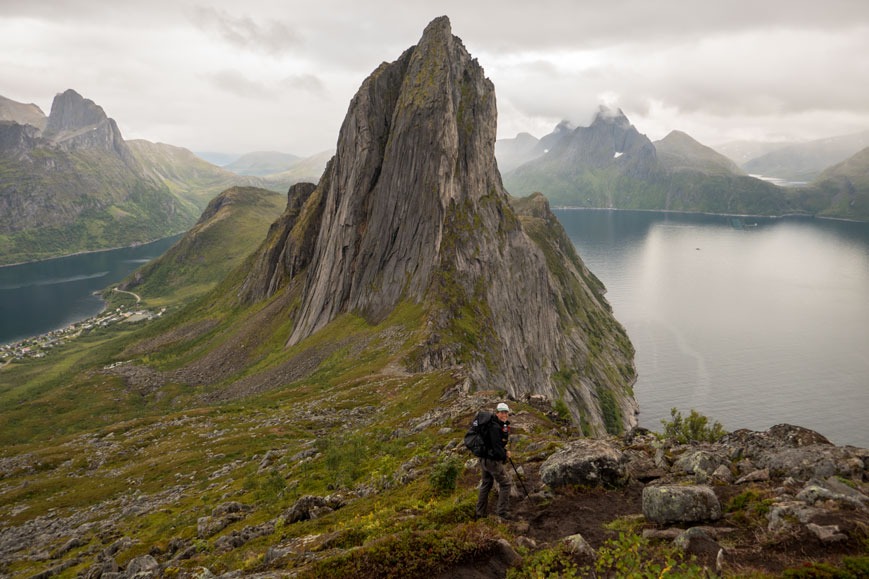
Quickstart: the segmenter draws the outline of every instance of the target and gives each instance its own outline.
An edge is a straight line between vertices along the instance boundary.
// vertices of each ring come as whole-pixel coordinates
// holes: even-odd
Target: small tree
[[[708,418],[691,408],[689,417],[684,419],[679,411],[674,406],[671,410],[672,421],[661,420],[664,430],[663,437],[675,440],[683,444],[691,442],[715,442],[727,433],[720,423],[716,421],[710,426]]]

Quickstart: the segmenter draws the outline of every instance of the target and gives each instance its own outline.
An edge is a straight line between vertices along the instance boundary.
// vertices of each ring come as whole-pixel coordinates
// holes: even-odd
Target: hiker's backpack
[[[476,456],[482,458],[488,458],[489,450],[487,443],[486,430],[494,415],[490,412],[481,409],[476,415],[471,425],[464,438],[464,445]]]

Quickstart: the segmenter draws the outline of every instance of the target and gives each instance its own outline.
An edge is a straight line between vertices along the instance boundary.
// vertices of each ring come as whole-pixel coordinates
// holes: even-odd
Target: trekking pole
[[[514,462],[513,464],[512,458],[508,456],[508,459],[511,465],[516,473],[522,487],[526,495],[526,499],[527,497],[530,501],[530,497],[526,487],[525,486],[521,476],[516,468]]]

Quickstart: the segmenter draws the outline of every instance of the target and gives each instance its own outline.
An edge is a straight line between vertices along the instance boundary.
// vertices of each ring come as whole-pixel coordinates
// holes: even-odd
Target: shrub
[[[458,459],[452,458],[448,458],[438,462],[434,467],[429,477],[429,483],[437,495],[446,495],[452,493],[456,487],[458,477],[462,471],[462,464]]]
[[[555,402],[554,409],[558,417],[558,420],[564,422],[569,422],[571,417],[569,409],[563,399],[559,399]]]
[[[694,409],[690,409],[690,415],[684,419],[679,411],[675,407],[671,409],[672,421],[660,420],[665,429],[663,436],[683,444],[690,442],[715,442],[727,433],[718,421],[709,426],[709,419],[705,416],[700,414]]]

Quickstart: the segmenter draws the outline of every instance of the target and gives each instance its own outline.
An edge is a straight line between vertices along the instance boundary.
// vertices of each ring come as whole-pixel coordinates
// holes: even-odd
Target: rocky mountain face
[[[71,89],[56,96],[43,130],[39,126],[12,121],[0,121],[0,263],[12,263],[72,253],[77,251],[101,249],[149,241],[184,230],[195,221],[200,211],[195,203],[173,194],[163,181],[149,176],[122,136],[115,121],[107,116],[101,107]],[[27,120],[19,113],[17,121]]]
[[[634,378],[632,346],[604,300],[602,286],[585,269],[545,203],[537,203],[533,232],[528,231],[504,192],[494,157],[496,110],[493,85],[451,30],[447,18],[438,18],[427,27],[419,43],[394,62],[381,65],[363,84],[353,99],[339,135],[337,152],[315,190],[305,187],[292,192],[287,212],[271,231],[238,295],[247,301],[269,296],[302,272],[299,306],[286,344],[291,347],[309,337],[343,313],[352,312],[377,325],[402,303],[424,304],[426,312],[425,333],[407,363],[414,372],[463,366],[477,389],[501,389],[517,397],[537,392],[565,401],[590,431],[619,431],[633,423],[636,405],[629,391]]]

